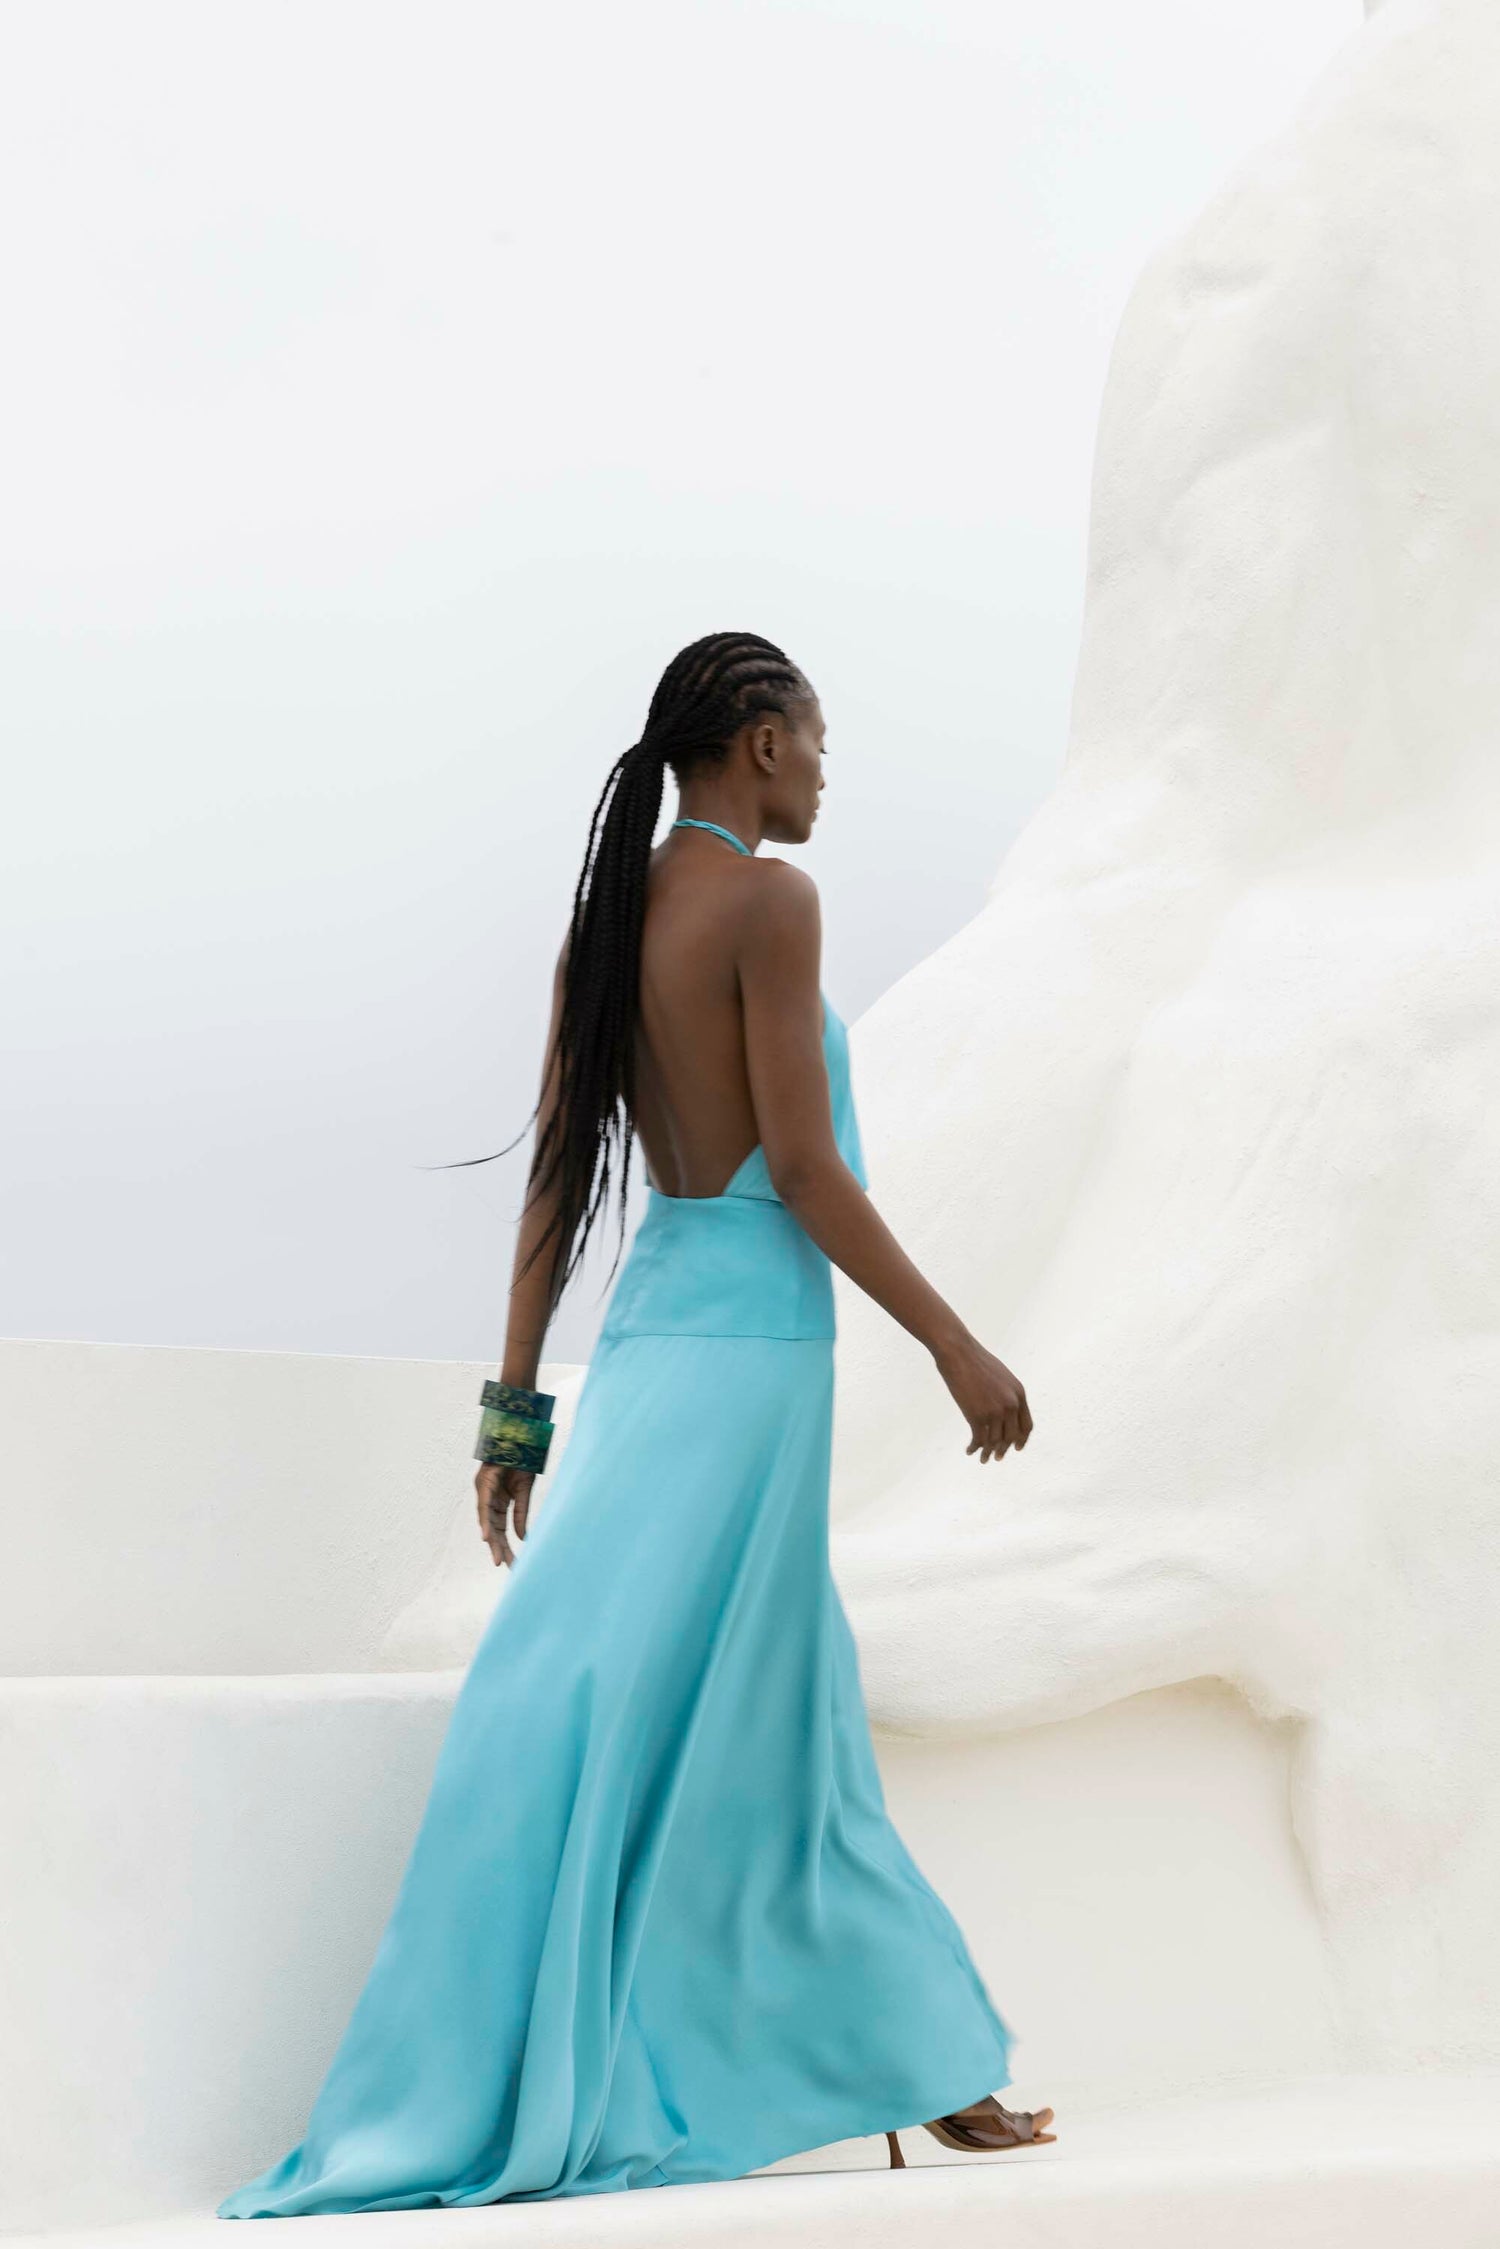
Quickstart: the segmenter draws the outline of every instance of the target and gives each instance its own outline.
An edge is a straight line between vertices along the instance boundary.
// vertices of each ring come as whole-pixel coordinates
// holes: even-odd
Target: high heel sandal
[[[1054,2112],[1049,2106],[1038,2112],[1009,2112],[991,2095],[961,2111],[926,2123],[923,2128],[947,2147],[964,2152],[997,2152],[1018,2146],[1053,2143],[1057,2135],[1045,2129],[1053,2120]],[[891,2168],[907,2168],[896,2131],[887,2131]]]

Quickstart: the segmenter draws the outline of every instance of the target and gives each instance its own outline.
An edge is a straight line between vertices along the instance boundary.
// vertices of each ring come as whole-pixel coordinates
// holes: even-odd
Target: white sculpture
[[[1027,1381],[1037,1428],[1025,1454],[981,1467],[916,1347],[847,1287],[842,1292],[835,1557],[876,1722],[921,1738],[881,1746],[903,1828],[972,1933],[1021,2042],[1022,2081],[1065,2120],[1058,2148],[915,2180],[798,2180],[655,2197],[645,2222],[673,2238],[866,2240],[1223,2243],[1496,2239],[1499,1886],[1500,1202],[1490,1160],[1500,1063],[1500,444],[1500,19],[1491,0],[1385,1],[1301,109],[1143,276],[1121,325],[1100,432],[1085,632],[1068,766],[971,925],[854,1027],[854,1060],[873,1191],[922,1262]],[[93,2249],[127,2218],[133,2243],[217,2241],[216,2197],[295,2139],[394,1897],[461,1669],[501,1589],[474,1533],[466,1460],[480,1368],[18,1342],[3,1346],[0,1802],[0,2227],[77,2227],[65,2249]],[[491,2230],[553,2237],[565,2212],[504,2209]],[[599,2197],[584,2231],[636,2225],[635,2197]],[[408,2213],[365,2221],[379,2238],[438,2237]],[[547,1368],[566,1420],[579,1371]]]
[[[852,1045],[874,1193],[913,1253],[1027,1383],[1037,1429],[1024,1455],[971,1463],[935,1378],[913,1399],[911,1343],[844,1288],[835,1557],[877,1722],[916,1732],[998,1730],[1089,1710],[1146,1687],[1217,1674],[1264,1714],[1300,1720],[1293,1816],[1330,1942],[1351,2058],[1369,2067],[1500,2057],[1500,1571],[1500,131],[1500,17],[1489,0],[1391,1],[1317,84],[1288,132],[1253,156],[1137,283],[1114,348],[1097,450],[1084,637],[1063,778],[1006,859],[981,915],[858,1022]]]

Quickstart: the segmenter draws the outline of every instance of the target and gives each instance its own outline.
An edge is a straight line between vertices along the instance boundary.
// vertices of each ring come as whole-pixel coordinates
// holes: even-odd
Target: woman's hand
[[[970,1427],[971,1437],[966,1453],[980,1452],[981,1461],[1002,1457],[1009,1447],[1024,1448],[1033,1425],[1023,1386],[1010,1370],[972,1336],[933,1354],[938,1370]]]
[[[518,1544],[525,1538],[533,1480],[532,1473],[509,1467],[481,1466],[475,1478],[480,1535],[488,1546],[496,1566],[511,1565],[515,1558],[510,1538]]]

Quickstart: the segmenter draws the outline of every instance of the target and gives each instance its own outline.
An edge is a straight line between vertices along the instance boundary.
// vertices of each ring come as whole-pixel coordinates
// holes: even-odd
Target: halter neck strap
[[[730,831],[714,822],[686,817],[682,817],[673,821],[672,828],[689,827],[707,830],[721,837],[743,855],[753,855],[752,848]]]

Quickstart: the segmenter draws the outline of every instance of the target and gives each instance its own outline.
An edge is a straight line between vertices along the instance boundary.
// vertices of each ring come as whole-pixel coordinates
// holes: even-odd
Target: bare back
[[[640,1012],[636,1038],[636,1111],[634,1121],[651,1182],[661,1193],[685,1197],[714,1196],[721,1191],[760,1138],[750,1083],[738,962],[740,934],[773,862],[737,855],[727,843],[669,836],[652,855],[648,870],[640,972]]]

